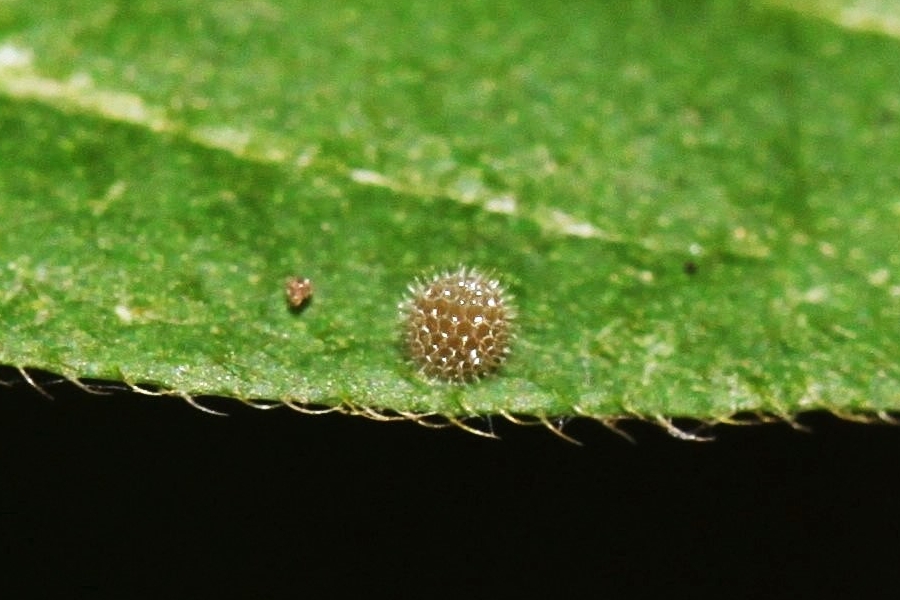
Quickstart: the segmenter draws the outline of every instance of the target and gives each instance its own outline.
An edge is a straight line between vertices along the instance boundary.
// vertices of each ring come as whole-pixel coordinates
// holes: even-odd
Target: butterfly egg
[[[403,325],[403,335],[408,355],[422,374],[429,378],[454,383],[472,382],[496,371],[507,359],[512,339],[511,320],[516,316],[511,297],[499,282],[470,267],[460,267],[455,272],[439,274],[428,280],[418,280],[409,286],[409,294],[399,306]]]

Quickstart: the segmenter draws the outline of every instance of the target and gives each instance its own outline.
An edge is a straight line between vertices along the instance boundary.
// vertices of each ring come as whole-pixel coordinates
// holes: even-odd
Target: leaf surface
[[[719,420],[744,411],[789,415],[810,409],[866,413],[900,410],[900,43],[890,28],[891,12],[880,13],[880,27],[849,27],[815,2],[802,11],[736,2],[659,3],[529,2],[369,2],[325,3],[198,1],[37,3],[14,0],[0,4],[0,364],[46,369],[74,379],[99,378],[159,386],[175,393],[458,415],[504,411],[525,415],[659,416]],[[464,387],[426,382],[406,363],[396,308],[414,277],[462,264],[492,270],[515,294],[519,315],[513,356],[498,376]],[[293,274],[311,278],[317,291],[308,308],[292,313],[284,302],[284,280]]]

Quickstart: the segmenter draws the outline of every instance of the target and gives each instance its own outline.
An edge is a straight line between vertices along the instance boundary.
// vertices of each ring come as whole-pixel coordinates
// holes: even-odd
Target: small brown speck
[[[285,289],[286,295],[289,306],[293,309],[297,309],[303,306],[313,294],[313,287],[311,282],[308,278],[298,277],[291,277],[286,280]]]
[[[697,273],[698,267],[696,263],[692,261],[688,261],[684,263],[683,268],[684,272],[688,275],[693,275]]]

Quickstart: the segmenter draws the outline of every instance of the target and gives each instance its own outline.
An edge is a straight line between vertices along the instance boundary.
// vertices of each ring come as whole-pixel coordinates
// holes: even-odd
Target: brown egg
[[[428,378],[455,383],[472,382],[497,371],[507,358],[512,340],[511,321],[516,315],[511,298],[499,281],[484,275],[474,268],[460,267],[455,272],[439,274],[426,281],[418,280],[409,286],[409,294],[399,306],[403,323],[403,333],[408,355],[420,372]]]

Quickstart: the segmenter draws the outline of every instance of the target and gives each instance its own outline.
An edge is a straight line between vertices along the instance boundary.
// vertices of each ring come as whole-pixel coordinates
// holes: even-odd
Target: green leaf
[[[374,2],[318,3],[175,0],[141,3],[96,0],[72,3],[7,0],[0,9],[0,363],[51,370],[73,379],[99,378],[154,385],[175,393],[461,416],[487,414],[689,417],[717,421],[745,411],[786,416],[818,407],[850,415],[900,410],[900,43],[890,28],[890,10],[873,19],[884,27],[850,28],[812,1],[801,12],[741,2]],[[519,315],[512,357],[497,376],[463,387],[425,381],[405,362],[396,307],[415,276],[461,264],[492,270],[515,294]],[[310,277],[316,289],[312,304],[299,313],[286,307],[283,281],[292,274]]]

